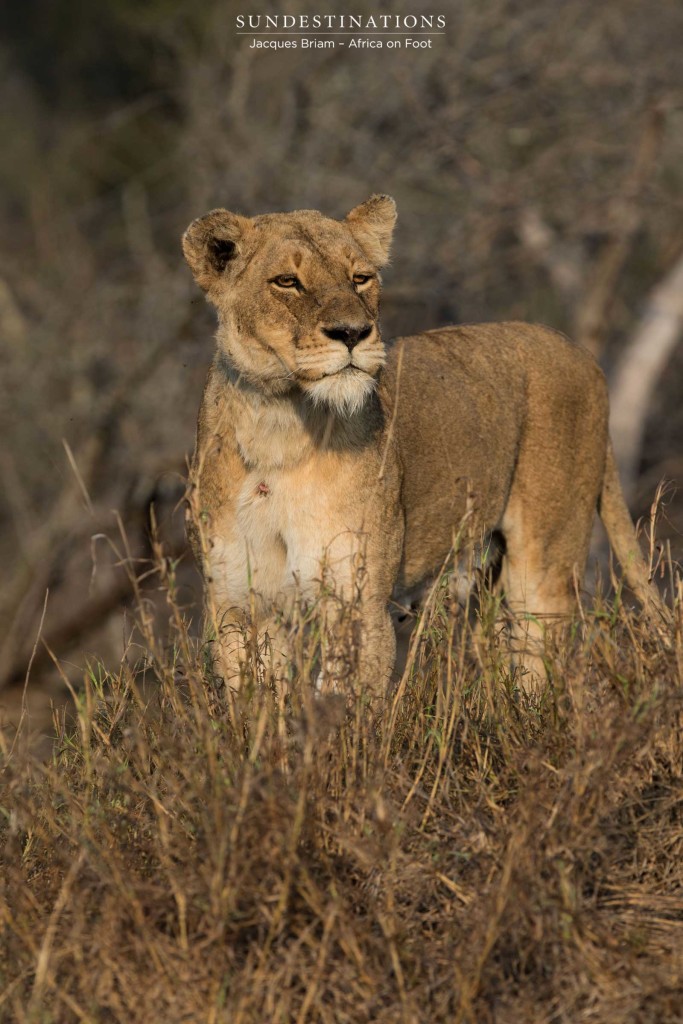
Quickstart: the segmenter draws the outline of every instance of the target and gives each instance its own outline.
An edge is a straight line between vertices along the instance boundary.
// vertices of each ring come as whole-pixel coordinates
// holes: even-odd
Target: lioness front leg
[[[241,688],[245,673],[248,659],[247,626],[246,616],[239,608],[234,607],[218,611],[211,609],[207,610],[205,630],[206,636],[206,648],[211,672],[214,677],[222,681],[223,685],[230,691],[236,691]]]
[[[348,605],[338,605],[327,610],[321,672],[318,682],[319,688],[338,692],[351,691],[354,697],[365,695],[373,703],[386,697],[396,657],[396,639],[387,601],[379,599],[361,601],[356,616],[348,617]]]
[[[237,609],[232,609],[222,616],[209,646],[212,671],[233,694],[239,692],[246,683],[273,683],[278,692],[288,684],[290,659],[287,633],[280,616],[266,615],[252,617]]]
[[[384,699],[387,695],[396,658],[396,636],[387,601],[378,599],[367,603],[362,629],[359,665],[359,671],[361,684],[373,699]]]

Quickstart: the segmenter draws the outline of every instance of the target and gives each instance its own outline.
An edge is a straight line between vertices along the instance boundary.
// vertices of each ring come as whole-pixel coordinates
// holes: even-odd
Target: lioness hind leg
[[[582,578],[589,548],[594,506],[591,493],[568,509],[565,516],[549,517],[547,503],[529,504],[512,494],[506,510],[504,525],[506,549],[502,567],[501,580],[506,605],[510,614],[510,654],[512,665],[519,670],[519,685],[528,693],[538,693],[547,681],[546,661],[547,641],[558,636],[568,625],[574,613],[576,601],[575,591]]]
[[[545,656],[549,640],[567,625],[574,609],[574,599],[569,585],[571,573],[563,571],[566,567],[558,567],[558,571],[544,571],[531,555],[518,561],[506,558],[503,568],[503,583],[506,605],[510,615],[509,628],[509,652],[512,667],[518,670],[518,684],[526,693],[538,693],[546,683],[547,676]]]
[[[510,494],[500,523],[507,547],[502,570],[502,586],[512,618],[512,660],[524,671],[519,682],[525,690],[537,691],[546,681],[544,659],[546,635],[569,623],[575,608],[575,588],[582,580],[589,549],[591,531],[604,476],[607,445],[608,402],[605,381],[595,363],[568,346],[557,354],[558,362],[549,378],[532,359],[528,365],[528,416],[520,446]]]

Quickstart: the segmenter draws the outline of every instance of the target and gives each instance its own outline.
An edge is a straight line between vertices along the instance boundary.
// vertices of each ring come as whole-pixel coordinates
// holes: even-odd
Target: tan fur
[[[341,597],[350,597],[361,561],[364,565],[362,666],[368,682],[382,690],[391,672],[396,645],[387,605],[392,595],[412,591],[440,569],[466,514],[473,534],[501,533],[505,543],[500,583],[513,620],[513,650],[529,684],[539,676],[544,622],[569,617],[586,561],[594,513],[598,506],[629,581],[647,606],[656,606],[608,448],[608,402],[604,378],[592,357],[552,330],[522,323],[484,324],[445,328],[401,339],[385,350],[378,328],[379,269],[387,260],[396,207],[390,197],[374,196],[339,223],[311,210],[246,219],[219,209],[192,223],[183,239],[185,257],[218,314],[217,350],[200,411],[192,478],[195,520],[189,529],[207,581],[207,609],[219,635],[218,671],[237,686],[242,652],[238,626],[254,615],[258,630],[276,632],[270,612],[298,595],[314,598],[323,581]]]

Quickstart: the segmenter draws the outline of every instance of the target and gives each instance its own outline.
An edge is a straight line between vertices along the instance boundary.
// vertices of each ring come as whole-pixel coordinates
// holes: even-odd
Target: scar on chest
[[[255,494],[266,496],[271,493],[270,488],[266,483],[262,481],[257,485]]]

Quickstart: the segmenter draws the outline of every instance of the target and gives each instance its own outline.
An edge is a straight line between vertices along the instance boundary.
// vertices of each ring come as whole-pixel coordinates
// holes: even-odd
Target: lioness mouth
[[[350,362],[347,365],[337,370],[323,374],[323,378],[337,376],[356,371],[357,372],[366,373],[361,368]]]

